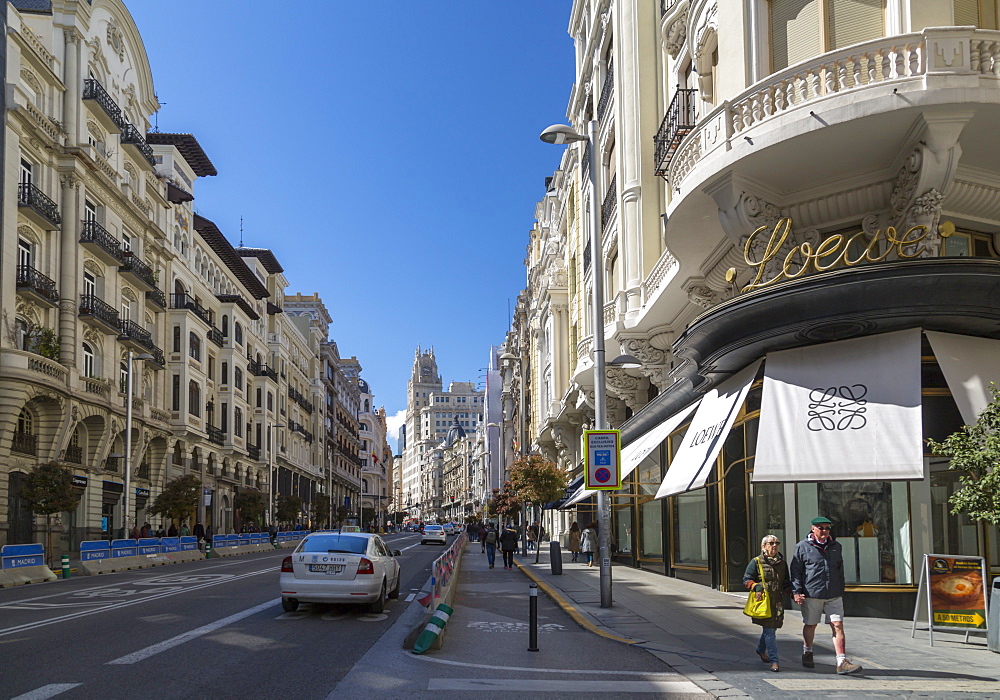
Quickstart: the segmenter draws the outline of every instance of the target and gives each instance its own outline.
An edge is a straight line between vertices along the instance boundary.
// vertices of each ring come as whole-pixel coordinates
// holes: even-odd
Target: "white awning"
[[[702,400],[680,447],[670,464],[665,477],[656,494],[656,499],[697,489],[705,485],[717,457],[743,403],[762,361],[758,360],[709,391]]]
[[[679,426],[694,410],[699,405],[697,401],[680,411],[631,442],[621,452],[621,477],[622,481],[633,471],[661,444],[663,440]],[[568,507],[596,493],[594,490],[587,490],[582,486],[566,503],[563,507]]]
[[[971,425],[975,423],[979,415],[993,399],[988,387],[992,381],[1000,384],[1000,340],[929,331],[925,332],[965,423]]]
[[[921,399],[920,328],[906,330],[770,353],[766,357],[762,401],[753,482],[805,482],[843,480],[894,480],[923,478]]]

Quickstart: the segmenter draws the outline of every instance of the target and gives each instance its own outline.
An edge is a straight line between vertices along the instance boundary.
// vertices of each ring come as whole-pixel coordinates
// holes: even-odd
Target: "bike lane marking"
[[[133,664],[184,643],[205,635],[233,623],[264,611],[279,604],[282,600],[278,598],[235,614],[150,646],[106,663],[106,665],[120,665]]]

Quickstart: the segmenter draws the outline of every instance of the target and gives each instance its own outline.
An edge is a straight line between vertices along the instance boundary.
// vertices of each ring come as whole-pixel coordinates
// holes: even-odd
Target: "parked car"
[[[442,544],[447,544],[447,535],[443,526],[439,525],[425,525],[422,533],[421,544],[426,544],[429,542],[439,542]]]
[[[372,612],[383,612],[386,597],[395,598],[399,596],[401,572],[397,559],[402,553],[398,550],[390,550],[378,535],[367,533],[321,532],[308,535],[282,562],[279,584],[283,610],[290,612],[296,610],[300,602],[319,603],[366,603]]]

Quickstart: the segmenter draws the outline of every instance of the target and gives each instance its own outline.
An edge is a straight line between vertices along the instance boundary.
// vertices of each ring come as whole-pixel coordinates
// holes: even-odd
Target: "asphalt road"
[[[283,613],[278,592],[278,572],[285,550],[60,581],[0,590],[0,698],[88,698],[325,697],[407,607],[406,599],[426,584],[431,564],[444,548],[419,544],[419,535],[409,533],[385,537],[390,548],[403,550],[400,600],[388,602],[385,613],[371,616],[362,606],[301,606],[296,613]]]

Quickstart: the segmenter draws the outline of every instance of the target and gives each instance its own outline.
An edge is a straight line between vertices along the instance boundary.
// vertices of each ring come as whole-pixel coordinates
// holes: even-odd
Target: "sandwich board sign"
[[[976,556],[924,554],[911,634],[911,639],[915,632],[922,596],[926,606],[930,643],[933,647],[933,630],[966,630],[966,642],[971,632],[985,632],[987,628],[986,584],[987,580],[985,558]]]
[[[621,449],[620,430],[587,430],[585,434],[586,470],[585,488],[589,490],[621,490]]]

